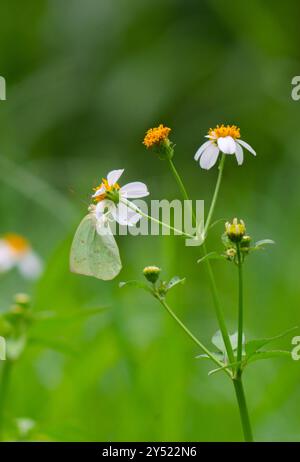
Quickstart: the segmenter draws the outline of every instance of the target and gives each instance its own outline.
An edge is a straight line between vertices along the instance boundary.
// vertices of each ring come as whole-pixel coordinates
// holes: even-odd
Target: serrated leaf
[[[109,226],[103,223],[101,230],[93,213],[89,213],[81,222],[77,229],[72,243],[70,257],[70,268],[71,272],[94,277],[104,280],[110,280],[116,277],[119,273],[122,267],[118,247]]]
[[[290,351],[282,350],[271,350],[267,351],[259,351],[255,352],[252,356],[247,359],[247,363],[254,362],[260,360],[262,360],[277,357],[291,357],[291,353]]]
[[[297,327],[293,327],[293,328],[287,330],[275,336],[267,338],[257,339],[251,340],[246,343],[245,348],[246,354],[248,358],[254,354],[257,351],[263,347],[271,342],[282,338],[287,335],[291,332],[298,328]]]
[[[166,286],[166,289],[169,290],[173,288],[177,285],[179,284],[183,284],[185,282],[186,278],[181,278],[178,276],[174,276],[169,282]]]

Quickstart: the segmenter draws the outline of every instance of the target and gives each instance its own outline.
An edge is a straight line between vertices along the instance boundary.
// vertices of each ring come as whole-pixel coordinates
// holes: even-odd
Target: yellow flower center
[[[24,237],[17,234],[12,233],[8,233],[3,236],[3,238],[7,244],[8,244],[15,253],[20,254],[24,253],[30,248],[30,244],[29,243]]]
[[[151,148],[152,146],[160,143],[166,139],[167,139],[169,134],[171,130],[170,128],[166,127],[162,124],[161,123],[158,127],[152,128],[147,131],[143,141],[143,143],[147,148]]]
[[[95,202],[99,202],[103,200],[107,197],[107,193],[112,192],[118,191],[120,188],[119,184],[117,183],[112,184],[114,185],[109,185],[109,184],[107,180],[108,179],[102,178],[102,182],[98,187],[94,188],[95,193],[96,192],[104,186],[105,190],[106,191],[102,193],[104,194],[97,195],[99,196],[94,197]]]
[[[216,138],[230,136],[235,139],[240,137],[240,128],[234,125],[229,125],[225,126],[223,123],[221,126],[217,125],[214,129],[210,128],[208,134],[211,137]]]

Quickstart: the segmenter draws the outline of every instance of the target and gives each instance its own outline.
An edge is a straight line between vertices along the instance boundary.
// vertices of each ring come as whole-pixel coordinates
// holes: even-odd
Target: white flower
[[[42,262],[40,258],[32,249],[28,241],[22,236],[10,233],[12,234],[7,234],[0,238],[0,272],[6,272],[15,267],[17,267],[21,274],[28,279],[35,279],[39,277],[42,271]]]
[[[243,151],[243,147],[256,157],[256,153],[249,144],[240,139],[240,129],[234,125],[230,126],[221,125],[213,129],[210,129],[208,135],[206,136],[209,140],[202,144],[194,156],[195,161],[200,161],[200,167],[208,170],[214,166],[218,158],[220,151],[229,155],[235,154],[239,166],[242,165],[244,157]]]
[[[97,187],[95,192],[92,197],[97,203],[95,209],[95,213],[100,229],[102,224],[112,219],[122,225],[133,226],[141,219],[141,215],[122,202],[122,198],[127,201],[128,198],[140,198],[150,195],[146,185],[141,182],[135,182],[129,183],[121,187],[117,183],[124,171],[124,169],[120,169],[109,172],[106,179],[102,179],[102,183]],[[134,209],[134,204],[131,205]]]

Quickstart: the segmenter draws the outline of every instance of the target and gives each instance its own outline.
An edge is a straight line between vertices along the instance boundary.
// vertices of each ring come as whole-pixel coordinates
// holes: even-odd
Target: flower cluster
[[[225,252],[223,255],[226,259],[235,263],[238,263],[239,256],[243,262],[246,255],[247,256],[250,252],[263,249],[267,245],[274,244],[274,240],[267,239],[261,240],[251,245],[252,239],[246,232],[246,227],[244,221],[234,218],[232,222],[225,222],[225,231],[222,237],[222,241],[225,247]]]
[[[172,130],[161,123],[158,127],[150,128],[146,133],[144,138],[143,143],[147,148],[147,149],[151,148],[155,150],[161,159],[171,159],[174,154],[174,147],[173,143],[169,139],[169,134]]]
[[[163,142],[168,139],[169,134],[172,130],[170,128],[166,127],[162,124],[161,123],[158,127],[152,128],[151,128],[147,131],[143,141],[143,144],[148,148],[150,148]]]

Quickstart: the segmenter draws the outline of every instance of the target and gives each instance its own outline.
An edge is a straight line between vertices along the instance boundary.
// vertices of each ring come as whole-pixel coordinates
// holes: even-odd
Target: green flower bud
[[[237,252],[235,248],[231,248],[227,249],[225,253],[227,258],[230,260],[234,259],[235,255],[236,257]]]
[[[158,280],[161,270],[159,267],[155,266],[148,266],[143,269],[143,273],[146,279],[150,282],[154,284]]]
[[[15,295],[14,299],[15,305],[19,306],[23,308],[28,308],[30,304],[31,300],[29,295],[24,293],[19,293]]]
[[[251,241],[251,237],[248,235],[244,235],[242,238],[241,242],[240,244],[242,248],[248,248],[250,245]]]

